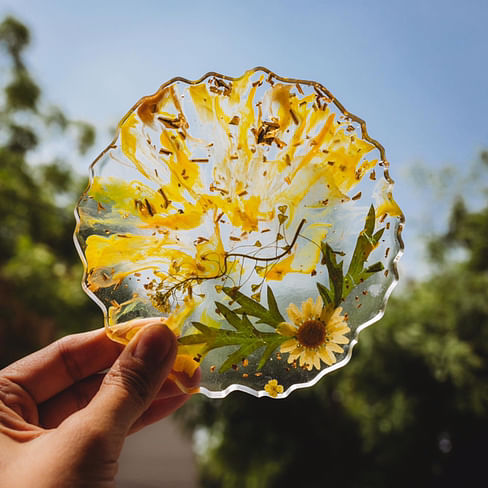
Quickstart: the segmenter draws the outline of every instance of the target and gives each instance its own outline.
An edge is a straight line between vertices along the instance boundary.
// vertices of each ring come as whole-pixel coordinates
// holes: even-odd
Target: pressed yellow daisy
[[[274,398],[279,394],[283,393],[284,389],[282,385],[279,385],[276,379],[272,379],[265,385],[264,389],[270,396]]]
[[[344,335],[350,331],[345,318],[341,313],[342,307],[333,308],[330,304],[324,308],[322,299],[319,295],[315,303],[311,297],[302,303],[301,310],[294,304],[290,304],[287,309],[288,316],[293,323],[284,322],[279,325],[277,330],[281,334],[291,338],[281,345],[280,352],[289,354],[288,363],[292,363],[299,358],[299,366],[311,371],[314,367],[320,371],[322,361],[328,365],[333,365],[336,361],[335,353],[343,353],[344,351],[340,344],[349,344],[349,339]]]

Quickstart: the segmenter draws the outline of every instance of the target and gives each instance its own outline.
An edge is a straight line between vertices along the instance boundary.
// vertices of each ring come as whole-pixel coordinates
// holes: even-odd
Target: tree
[[[0,100],[0,261],[0,367],[67,332],[91,328],[99,321],[100,313],[81,291],[81,265],[72,244],[72,234],[74,227],[73,207],[85,183],[75,178],[67,165],[53,159],[42,164],[29,165],[29,158],[47,139],[62,137],[76,145],[81,154],[94,142],[95,130],[84,122],[68,120],[60,109],[47,106],[43,101],[40,88],[30,75],[24,60],[24,53],[30,42],[30,34],[26,26],[12,17],[6,17],[0,25],[0,58],[2,70],[7,75],[2,81]]]
[[[426,281],[410,283],[390,301],[385,318],[362,333],[360,342],[348,366],[329,375],[313,388],[295,392],[284,401],[257,399],[235,392],[222,401],[200,399],[188,406],[182,416],[183,423],[205,441],[199,455],[202,487],[244,488],[305,486],[310,487],[339,486],[344,487],[485,486],[484,466],[485,440],[488,435],[488,206],[477,212],[470,211],[459,199],[453,208],[449,231],[432,242],[435,273]],[[450,260],[451,250],[460,247],[464,250],[464,260]]]

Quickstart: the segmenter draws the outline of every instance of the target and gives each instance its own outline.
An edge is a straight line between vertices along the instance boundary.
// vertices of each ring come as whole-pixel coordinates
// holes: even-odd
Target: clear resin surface
[[[164,84],[154,95],[142,98],[121,121],[116,137],[91,166],[90,184],[77,205],[75,242],[85,267],[83,288],[103,310],[107,334],[114,340],[126,343],[144,323],[141,318],[158,317],[180,337],[176,371],[192,371],[199,366],[202,373],[201,392],[217,399],[237,389],[259,396],[284,397],[295,389],[315,384],[323,375],[348,363],[360,330],[381,318],[388,297],[398,278],[396,264],[402,250],[401,231],[404,216],[392,196],[393,183],[382,146],[368,136],[364,122],[347,111],[320,83],[279,77],[263,68],[255,68],[237,79],[210,72],[197,82],[176,78]]]

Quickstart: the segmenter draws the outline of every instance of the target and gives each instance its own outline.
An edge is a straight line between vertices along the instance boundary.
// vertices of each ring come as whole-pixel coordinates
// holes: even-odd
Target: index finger
[[[105,335],[104,328],[92,331],[67,336],[32,354],[14,363],[0,371],[0,375],[19,385],[28,392],[36,403],[42,403],[80,380],[110,367],[123,349],[122,345],[112,341]]]

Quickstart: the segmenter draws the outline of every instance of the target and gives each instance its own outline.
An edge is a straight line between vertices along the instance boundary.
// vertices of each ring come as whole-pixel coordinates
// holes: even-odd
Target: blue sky
[[[409,175],[414,164],[422,163],[432,172],[448,164],[461,169],[475,159],[480,149],[488,146],[488,125],[485,120],[488,109],[488,41],[486,33],[488,22],[488,2],[484,0],[445,1],[435,0],[412,0],[408,2],[389,0],[310,1],[304,2],[280,0],[234,2],[209,0],[205,1],[66,1],[0,0],[0,14],[14,14],[32,29],[33,44],[28,54],[28,62],[49,101],[63,107],[70,117],[91,122],[101,129],[97,147],[78,167],[82,172],[110,139],[108,131],[141,96],[154,92],[161,83],[177,75],[194,79],[209,71],[217,71],[236,77],[253,66],[264,65],[280,75],[320,81],[352,112],[366,120],[370,134],[385,146],[396,183],[395,194],[407,217],[405,236],[407,251],[402,267],[413,273],[421,248],[420,237],[437,220],[445,219],[445,210],[428,187],[428,182],[419,189]]]

